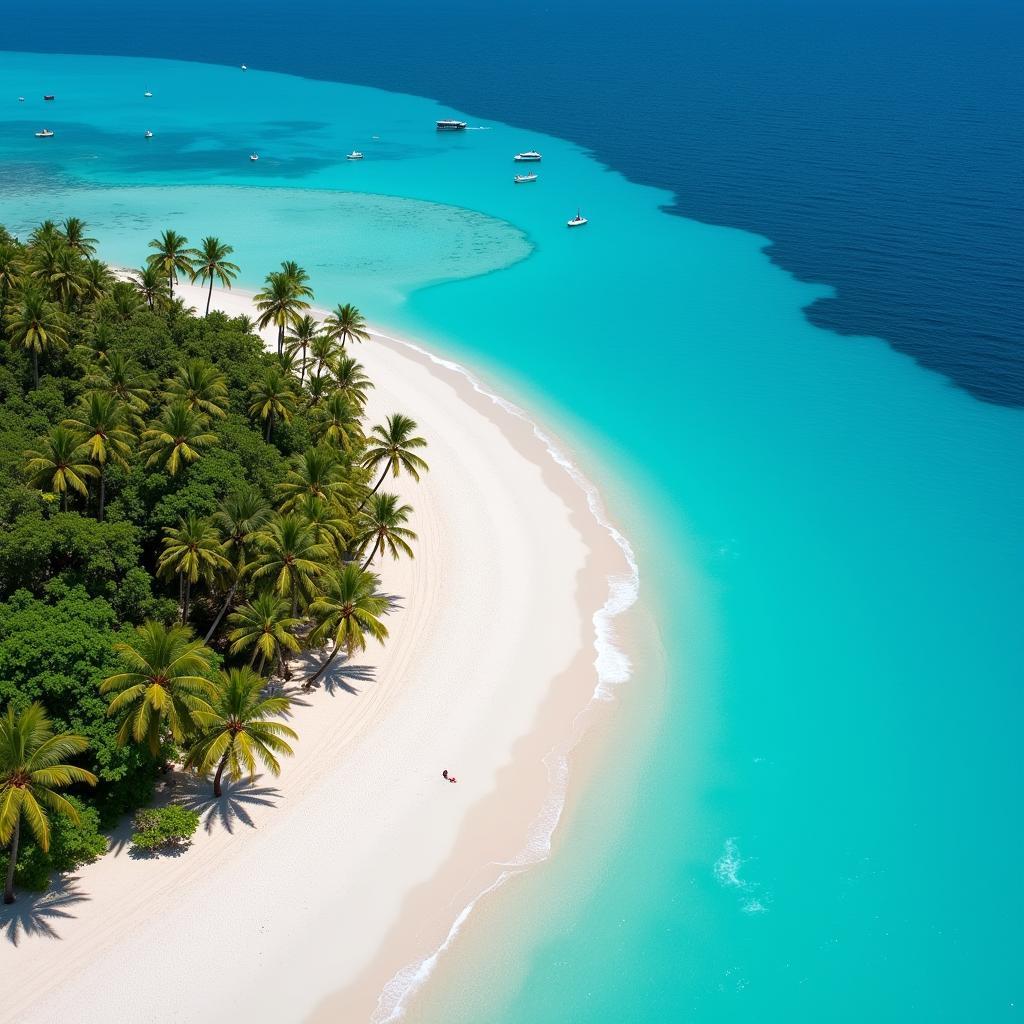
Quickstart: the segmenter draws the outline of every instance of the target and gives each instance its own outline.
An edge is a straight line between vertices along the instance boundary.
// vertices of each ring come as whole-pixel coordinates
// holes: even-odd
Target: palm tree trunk
[[[208,296],[205,313],[205,317],[208,317],[212,295],[212,291],[214,283],[214,277],[212,272],[210,278],[210,283],[208,292]]]
[[[38,352],[33,349],[32,354],[33,381],[33,385],[36,389],[39,383],[38,360]]]
[[[224,770],[228,760],[228,752],[226,751],[220,762],[214,778],[213,787],[214,796],[219,798],[222,794],[221,781]]]
[[[14,903],[14,878],[19,846],[20,830],[20,810],[16,818],[10,847],[9,862],[6,877],[3,903],[8,904]]]
[[[385,467],[384,471],[374,487],[365,497],[356,511],[361,511],[362,509],[370,499],[377,491],[385,479],[391,466],[390,462],[388,462]]]
[[[271,411],[268,415],[267,420],[267,424],[265,441],[270,444],[272,430],[273,420],[273,412]]]
[[[99,498],[98,521],[102,522],[104,517],[105,495],[105,466],[101,462],[99,473]]]
[[[253,648],[253,651],[248,664],[251,669],[254,665],[256,660],[257,655],[261,652],[257,643]]]
[[[278,351],[277,353],[279,357],[283,354],[283,346],[285,327],[283,322],[279,324],[278,343]]]
[[[204,639],[204,643],[209,643],[223,616],[229,607],[237,588],[239,581],[237,577],[229,591],[226,598],[209,630]]]
[[[169,298],[173,303],[173,294],[174,276],[173,272],[169,272]]]
[[[366,569],[372,561],[376,554],[380,546],[382,538],[379,534],[377,540],[370,555],[362,566],[362,570]]]
[[[331,654],[325,660],[315,674],[307,679],[304,685],[303,689],[309,689],[331,664],[341,649],[341,645],[335,642],[334,648]]]
[[[302,362],[300,376],[300,388],[304,383],[304,378],[307,356],[307,345],[303,343],[302,350]]]

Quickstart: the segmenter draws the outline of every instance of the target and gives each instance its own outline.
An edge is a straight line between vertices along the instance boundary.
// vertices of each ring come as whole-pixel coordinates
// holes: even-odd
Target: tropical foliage
[[[366,419],[373,384],[350,348],[369,337],[364,318],[352,304],[339,304],[323,321],[313,314],[309,275],[291,260],[270,273],[256,300],[256,321],[211,311],[212,288],[229,287],[239,274],[229,245],[209,235],[195,248],[171,228],[155,237],[142,269],[122,280],[95,258],[97,243],[82,220],[43,223],[23,242],[0,230],[0,430],[0,787],[0,847],[11,878],[24,885],[102,852],[101,828],[150,803],[159,774],[177,766],[211,782],[219,797],[225,778],[242,785],[261,770],[276,774],[297,740],[283,683],[299,663],[302,684],[310,689],[342,661],[387,638],[389,602],[371,565],[382,556],[413,555],[412,506],[382,486],[417,481],[425,471],[424,440],[410,417],[392,411],[381,424]],[[175,805],[143,814],[134,842],[145,850],[188,840],[195,828],[186,809]],[[177,289],[183,279],[204,285],[200,317],[187,311]],[[266,353],[255,327],[274,330],[278,351]]]

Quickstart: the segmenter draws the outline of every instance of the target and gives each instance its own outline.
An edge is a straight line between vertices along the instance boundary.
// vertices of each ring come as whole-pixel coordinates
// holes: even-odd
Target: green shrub
[[[197,828],[200,820],[198,813],[176,804],[170,804],[164,807],[144,809],[137,812],[135,819],[136,830],[130,840],[136,849],[149,851],[189,844]]]

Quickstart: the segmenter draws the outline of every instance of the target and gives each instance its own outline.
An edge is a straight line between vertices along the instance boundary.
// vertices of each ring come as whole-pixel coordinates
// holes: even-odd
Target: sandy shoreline
[[[383,589],[399,597],[387,647],[371,649],[296,710],[297,752],[278,779],[233,789],[214,812],[210,804],[194,848],[176,859],[132,860],[123,846],[82,870],[58,892],[38,900],[24,894],[0,927],[25,926],[18,943],[0,942],[0,973],[5,979],[0,1021],[199,1021],[241,1012],[253,1020],[385,1020],[421,963],[444,943],[460,910],[516,866],[543,854],[561,803],[558,788],[581,712],[595,692],[595,622],[604,630],[610,577],[627,581],[632,571],[621,548],[594,516],[586,491],[553,458],[532,424],[479,391],[467,375],[403,343],[380,336],[357,351],[377,386],[368,403],[372,421],[394,410],[413,415],[430,444],[431,471],[421,484],[396,488],[414,506],[413,527],[420,535],[415,563],[382,563]],[[214,307],[248,313],[248,293],[214,291]],[[205,292],[184,287],[186,300],[202,310]],[[460,775],[454,788],[439,779],[444,766]],[[624,582],[615,600],[629,601]]]

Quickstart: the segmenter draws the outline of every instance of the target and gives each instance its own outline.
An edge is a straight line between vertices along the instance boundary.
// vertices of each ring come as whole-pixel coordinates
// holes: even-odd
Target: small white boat
[[[358,160],[362,160],[364,157],[363,153],[359,151],[352,151],[351,153],[347,154],[346,159],[352,161]]]
[[[43,129],[36,132],[34,137],[41,138],[46,138],[53,137],[55,133],[51,130],[47,129]]]
[[[145,139],[149,139],[153,137],[153,132],[150,130],[146,130],[144,134]]]
[[[515,155],[514,160],[517,162],[537,162],[541,161],[542,157],[540,153],[536,151],[526,151]]]
[[[436,121],[436,129],[439,131],[453,131],[464,130],[467,126],[466,122],[450,119],[442,119]]]
[[[576,216],[568,221],[567,222],[567,226],[571,228],[583,226],[588,223],[588,219],[582,216],[578,209]]]
[[[144,93],[144,97],[147,98],[151,98],[153,95],[152,91],[146,90]]]
[[[241,65],[241,69],[242,71],[246,71],[248,70],[247,65],[243,64]]]
[[[19,102],[23,102],[25,101],[25,97],[23,96],[19,96],[18,99]]]
[[[254,152],[250,154],[249,159],[254,162],[259,160],[259,154]]]
[[[525,174],[518,174],[514,176],[514,182],[518,184],[521,183],[527,183],[537,181],[539,176],[535,173],[529,173]]]

